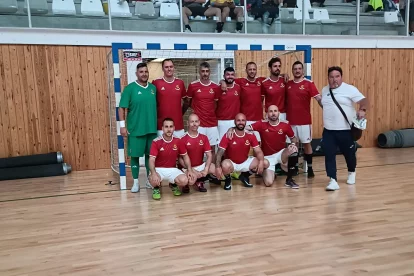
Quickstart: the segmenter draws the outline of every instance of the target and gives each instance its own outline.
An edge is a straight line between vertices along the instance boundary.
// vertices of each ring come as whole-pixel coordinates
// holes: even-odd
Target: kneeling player
[[[199,117],[195,114],[191,114],[188,119],[189,128],[188,131],[181,139],[182,144],[184,145],[186,149],[194,172],[197,178],[193,181],[189,181],[189,185],[195,185],[198,191],[202,192],[206,192],[208,190],[204,187],[204,183],[208,178],[207,176],[211,171],[214,175],[215,171],[214,165],[211,164],[212,158],[211,147],[207,136],[202,134],[198,132],[198,130],[200,123]],[[186,164],[185,166],[184,158],[180,157],[179,160],[180,165],[187,169]],[[189,193],[189,187],[188,185],[182,189],[184,193]],[[204,155],[205,153],[207,158],[206,162],[203,162]]]
[[[265,159],[262,151],[255,135],[244,131],[246,124],[246,119],[245,115],[240,113],[241,114],[236,115],[235,122],[236,127],[235,130],[234,135],[231,140],[225,135],[221,140],[216,158],[216,176],[220,179],[225,178],[224,190],[231,190],[231,180],[230,173],[237,171],[241,172],[239,179],[245,187],[254,187],[249,181],[249,177],[253,171],[254,172],[260,174],[269,166],[269,162]],[[256,157],[249,156],[250,147],[252,147]],[[224,153],[226,154],[227,159],[221,161]]]
[[[153,140],[150,151],[150,158],[149,162],[150,172],[149,180],[151,185],[154,187],[153,192],[153,199],[157,200],[161,198],[160,189],[161,183],[163,180],[167,180],[171,183],[171,188],[175,196],[181,195],[180,187],[185,187],[190,181],[194,181],[195,175],[192,170],[191,164],[185,147],[182,143],[180,139],[173,136],[174,130],[175,130],[173,119],[167,118],[163,120],[162,127],[163,135]],[[177,168],[176,167],[177,158],[180,154],[183,158],[184,164],[188,169],[188,173],[187,175]]]

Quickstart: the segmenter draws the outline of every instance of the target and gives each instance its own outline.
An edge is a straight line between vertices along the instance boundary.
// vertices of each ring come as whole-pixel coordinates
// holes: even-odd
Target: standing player
[[[241,91],[240,86],[234,83],[235,73],[234,69],[231,67],[229,67],[224,70],[224,79],[226,83],[226,90],[221,92],[216,111],[216,115],[218,120],[218,124],[219,138],[220,140],[226,133],[228,129],[234,126],[234,119],[237,114],[240,113],[240,95]]]
[[[244,131],[246,124],[246,118],[244,114],[238,113],[235,118],[235,124],[236,126],[234,136],[231,141],[225,134],[220,142],[215,164],[216,168],[216,176],[220,179],[225,178],[224,190],[231,190],[231,179],[230,174],[234,171],[240,171],[239,180],[243,183],[245,187],[254,187],[249,181],[250,171],[260,174],[269,166],[268,161],[264,159],[263,153],[254,134],[247,133]],[[255,157],[249,156],[249,152],[251,147],[253,148]],[[225,154],[226,159],[222,161],[222,156]]]
[[[311,144],[312,138],[312,124],[310,108],[311,100],[313,97],[321,106],[321,97],[314,83],[308,79],[304,78],[303,65],[300,61],[296,61],[292,67],[292,72],[294,76],[293,80],[288,81],[287,86],[287,119],[292,126],[295,135],[303,145],[304,149],[304,171],[308,173],[308,178],[314,177],[314,174],[312,166],[312,155],[313,153]]]
[[[128,154],[131,158],[131,169],[134,183],[131,192],[138,192],[140,188],[138,183],[139,169],[139,158],[145,154],[145,164],[148,177],[149,169],[149,154],[152,141],[157,137],[156,132],[157,117],[156,92],[156,87],[148,82],[149,75],[148,68],[146,63],[138,63],[136,72],[137,80],[125,87],[121,96],[119,107],[120,133],[124,137],[128,136],[128,143],[127,148]],[[127,124],[125,124],[125,119],[127,113]]]
[[[262,86],[262,93],[265,98],[265,111],[267,112],[269,106],[274,105],[278,107],[280,113],[279,117],[280,121],[286,121],[285,98],[285,93],[286,95],[285,89],[286,83],[284,78],[280,75],[282,63],[280,58],[274,57],[268,62],[268,66],[270,74],[268,78],[263,81]]]
[[[175,124],[175,129],[174,136],[180,137],[184,135],[183,110],[183,100],[186,96],[186,92],[184,82],[180,79],[174,78],[174,65],[172,59],[166,59],[162,61],[162,69],[164,73],[163,77],[158,78],[152,82],[155,86],[157,90],[157,114],[158,120],[157,122],[158,136],[162,136],[162,125],[163,119],[168,117],[173,119]]]
[[[215,112],[216,108],[216,102],[220,96],[220,91],[217,84],[216,84],[210,80],[210,65],[206,61],[200,64],[199,71],[200,79],[193,82],[188,86],[187,96],[194,112],[200,119],[200,123],[199,132],[207,136],[213,152],[215,152],[215,147],[219,142],[218,124]]]
[[[193,173],[190,160],[185,147],[180,139],[173,136],[174,128],[174,121],[170,118],[164,118],[162,126],[163,134],[154,140],[151,146],[149,163],[150,171],[151,172],[149,178],[150,184],[154,187],[153,192],[153,199],[158,200],[161,198],[160,188],[162,180],[168,180],[171,184],[170,185],[174,195],[178,196],[182,195],[179,187],[184,187],[195,178],[195,174]],[[176,163],[179,156],[183,158],[184,163],[188,169],[188,177],[180,170],[176,168]]]
[[[214,165],[212,165],[212,158],[211,147],[208,140],[207,136],[199,133],[198,130],[200,124],[200,120],[196,114],[191,114],[188,119],[189,126],[188,131],[181,139],[182,143],[186,148],[191,164],[193,171],[196,175],[197,179],[193,179],[196,181],[190,181],[189,185],[196,185],[198,191],[202,192],[206,192],[208,190],[204,187],[204,183],[208,178],[207,176],[210,172],[214,174],[215,170]],[[180,165],[186,168],[184,161],[181,156],[179,159]],[[187,185],[182,191],[186,193],[189,192],[189,188]],[[206,162],[203,162],[204,154],[207,157]]]

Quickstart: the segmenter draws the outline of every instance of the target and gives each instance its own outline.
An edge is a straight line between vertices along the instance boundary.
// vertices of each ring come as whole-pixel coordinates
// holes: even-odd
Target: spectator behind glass
[[[183,13],[182,11],[183,22],[185,26],[185,32],[193,32],[189,24],[189,15],[194,17],[199,16],[204,16],[209,17],[216,16],[217,20],[215,32],[218,33],[222,33],[223,28],[223,24],[221,21],[222,16],[221,15],[221,9],[212,7],[208,5],[205,0],[183,0]]]
[[[221,9],[221,19],[223,26],[226,21],[227,16],[237,20],[236,27],[236,33],[240,33],[242,32],[243,24],[243,10],[241,7],[237,7],[235,6],[235,2],[232,0],[211,0],[211,5],[212,7],[216,7]]]

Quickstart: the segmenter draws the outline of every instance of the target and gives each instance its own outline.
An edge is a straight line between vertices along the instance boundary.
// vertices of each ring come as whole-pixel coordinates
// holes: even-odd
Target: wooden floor
[[[319,276],[338,275],[414,275],[414,148],[385,150],[375,149],[362,149],[358,151],[357,186],[345,185],[346,171],[342,156],[338,156],[340,191],[325,192],[327,181],[323,169],[323,158],[315,158],[316,179],[309,181],[302,175],[296,178],[302,189],[292,190],[283,187],[284,177],[278,179],[275,186],[268,188],[258,185],[251,189],[242,187],[234,180],[233,191],[226,191],[214,185],[207,193],[192,192],[188,195],[174,197],[167,187],[163,188],[162,201],[152,201],[150,192],[144,189],[138,194],[118,190],[118,186],[106,185],[108,180],[119,181],[109,170],[78,172],[62,177],[0,182],[0,275],[128,275],[151,276],[167,275],[176,276],[229,275],[245,276],[280,275],[315,275]]]

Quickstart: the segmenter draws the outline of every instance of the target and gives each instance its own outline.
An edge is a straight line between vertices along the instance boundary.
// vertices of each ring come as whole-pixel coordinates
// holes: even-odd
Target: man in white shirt
[[[365,118],[368,105],[368,101],[364,96],[357,88],[342,81],[342,69],[337,66],[328,68],[328,75],[329,85],[324,87],[322,91],[323,119],[324,128],[323,135],[323,148],[325,155],[325,164],[327,176],[331,179],[325,190],[329,191],[339,190],[339,186],[337,182],[336,167],[336,156],[337,148],[339,148],[346,160],[348,171],[348,175],[347,184],[351,185],[355,184],[355,180],[356,174],[355,170],[356,166],[356,145],[351,133],[350,126],[355,116],[359,119]],[[342,108],[347,116],[348,120],[347,122],[341,112],[332,99],[330,88],[336,100]],[[354,108],[354,103],[359,104],[359,109],[357,113]]]

